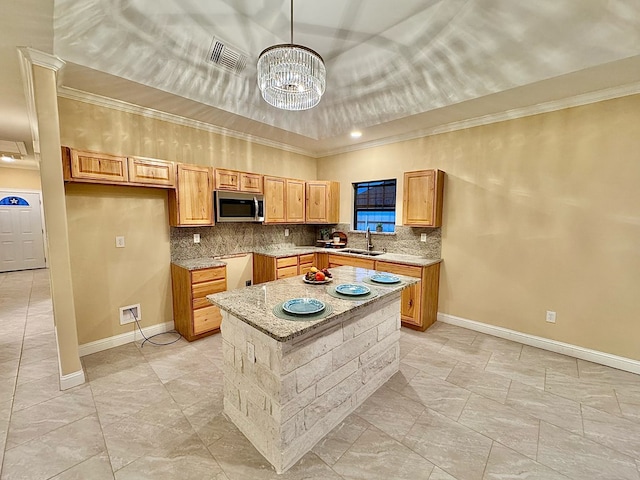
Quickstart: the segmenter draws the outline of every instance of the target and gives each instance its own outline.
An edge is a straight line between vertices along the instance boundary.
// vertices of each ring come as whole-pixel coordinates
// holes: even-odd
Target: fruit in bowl
[[[321,270],[315,267],[313,267],[305,274],[304,279],[305,281],[311,283],[325,283],[331,280],[332,276],[328,269],[323,269]]]
[[[319,272],[315,273],[315,280],[318,281],[324,281],[326,278],[325,274],[321,271],[317,271]]]

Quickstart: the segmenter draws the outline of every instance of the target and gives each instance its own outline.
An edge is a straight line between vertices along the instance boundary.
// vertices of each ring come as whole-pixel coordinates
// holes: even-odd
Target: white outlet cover
[[[420,241],[422,242],[426,242],[427,240],[427,235],[426,233],[422,233],[420,237]]]
[[[196,244],[200,243],[200,235],[199,233],[195,233],[193,236],[193,242]]]
[[[125,237],[123,236],[116,236],[115,238],[116,244],[116,248],[124,248],[125,246]]]
[[[290,232],[288,228],[284,230],[284,236],[287,237],[289,236]]]
[[[556,323],[556,312],[554,311],[547,311],[546,314],[546,321],[550,323]]]

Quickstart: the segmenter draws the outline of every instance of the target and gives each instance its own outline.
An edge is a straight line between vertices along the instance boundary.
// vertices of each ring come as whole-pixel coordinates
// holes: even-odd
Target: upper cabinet
[[[334,224],[339,222],[340,186],[339,182],[325,181],[306,181],[306,223],[317,224]]]
[[[62,147],[63,171],[65,180],[72,181],[70,180],[98,183],[126,183],[128,179],[127,159],[125,157],[72,149],[66,147]]]
[[[175,187],[175,165],[171,162],[167,162],[154,159],[135,157],[128,157],[128,167],[129,181],[135,183],[155,185],[160,185],[168,187]]]
[[[442,223],[443,189],[444,181],[444,171],[432,169],[419,171],[405,172],[404,177],[403,204],[403,225],[407,226],[424,227],[440,227]]]
[[[263,179],[262,175],[225,169],[215,169],[215,190],[220,190],[237,191],[249,193],[263,193]]]
[[[177,186],[175,190],[169,192],[169,209],[171,226],[192,226],[213,225],[213,168],[186,164],[177,164]]]
[[[167,161],[137,157],[126,157],[72,149],[68,147],[62,147],[63,174],[65,181],[92,183],[169,188],[175,188],[175,163]]]
[[[305,182],[301,180],[290,179],[281,177],[264,176],[265,223],[304,223],[305,219]]]

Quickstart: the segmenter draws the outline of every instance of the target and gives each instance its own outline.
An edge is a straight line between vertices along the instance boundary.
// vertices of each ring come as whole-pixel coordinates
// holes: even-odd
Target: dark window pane
[[[395,227],[396,179],[379,181],[354,183],[354,229],[363,231],[368,227],[374,231],[379,223],[385,232],[395,232]]]

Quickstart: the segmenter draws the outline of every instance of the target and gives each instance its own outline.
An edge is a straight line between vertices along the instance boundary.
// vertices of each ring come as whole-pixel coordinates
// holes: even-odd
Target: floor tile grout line
[[[95,395],[90,381],[87,376],[87,381],[91,394],[92,399],[96,412],[96,416],[104,445],[104,451],[106,454],[110,469],[112,474],[115,479],[115,472],[111,461],[111,457],[106,440],[102,423],[100,420],[100,416],[98,412],[97,405],[95,399]]]
[[[4,449],[0,466],[0,477],[3,475],[7,449],[6,447],[11,424],[11,420],[13,416],[13,408],[15,401],[15,395],[17,387],[17,383],[20,371],[20,367],[22,360],[22,356],[24,348],[24,342],[29,308],[33,291],[34,277],[33,273],[31,272],[31,277],[29,291],[27,298],[27,308],[25,312],[19,356],[18,362],[18,366],[13,384],[13,390],[10,402],[9,415],[3,448]]]

